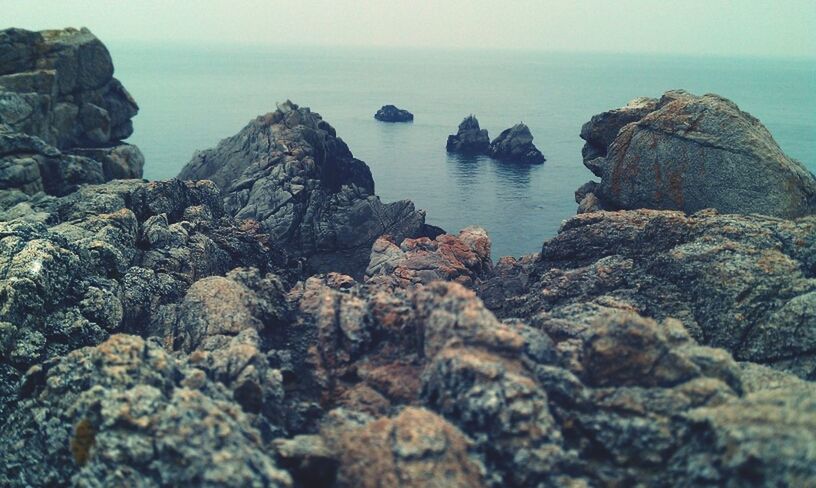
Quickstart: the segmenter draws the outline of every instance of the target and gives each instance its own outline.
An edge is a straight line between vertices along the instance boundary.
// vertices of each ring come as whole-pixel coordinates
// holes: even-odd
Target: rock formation
[[[388,234],[400,241],[405,238],[425,235],[424,212],[416,210],[409,200],[384,205],[374,193],[374,183],[369,169],[364,162],[354,158],[345,143],[336,135],[335,130],[316,113],[287,101],[275,111],[254,120],[237,134],[220,142],[217,147],[197,153],[182,170],[179,177],[187,180],[210,179],[224,192],[224,207],[229,214],[240,220],[255,220],[282,247],[293,256],[306,258],[309,271],[339,271],[361,277],[366,268],[372,243],[381,235]]]
[[[191,179],[156,182],[125,180],[89,185],[80,171],[107,179],[103,162],[91,155],[69,154],[38,137],[8,126],[0,130],[0,143],[28,156],[1,164],[0,214],[0,486],[234,486],[303,487],[810,486],[816,484],[816,334],[816,216],[790,220],[761,216],[650,210],[584,213],[569,220],[539,254],[491,263],[489,238],[482,228],[467,228],[454,237],[429,227],[409,203],[383,205],[374,195],[371,174],[318,115],[288,102],[212,150],[198,154],[182,174]],[[15,32],[0,52],[2,63],[27,66],[26,56],[41,55],[39,39]],[[360,279],[336,272],[313,275],[309,268],[358,266]],[[76,79],[92,76],[94,63],[82,64]],[[599,126],[589,138],[598,142],[612,137]],[[603,116],[620,124],[633,113]],[[114,162],[128,159],[120,145]]]
[[[480,128],[477,118],[473,115],[469,115],[459,124],[457,134],[453,134],[448,136],[446,147],[448,152],[452,152],[466,154],[488,154],[490,147],[490,141],[487,130]]]
[[[533,137],[528,127],[524,123],[519,123],[512,127],[503,131],[498,137],[491,142],[489,153],[493,158],[506,161],[530,164],[542,164],[545,160],[543,154],[537,149],[533,143]]]
[[[144,159],[138,148],[121,142],[133,133],[131,118],[139,111],[136,103],[118,80],[113,77],[113,63],[105,46],[87,29],[70,29],[33,32],[20,29],[0,30],[0,143],[0,188],[15,188],[28,193],[40,191],[60,195],[67,193],[82,183],[97,183],[117,178],[141,178]]]
[[[374,116],[375,119],[384,122],[408,122],[413,121],[414,117],[412,113],[404,109],[400,109],[393,105],[384,105],[378,110]]]
[[[623,108],[596,115],[582,128],[581,137],[585,140],[584,163],[601,181],[590,190],[575,194],[584,211],[597,208],[616,209],[654,208],[682,210],[689,213],[712,207],[724,213],[754,213],[789,218],[816,212],[816,178],[799,163],[785,155],[762,124],[731,101],[716,95],[696,96],[683,91],[669,91],[659,99],[638,99]]]

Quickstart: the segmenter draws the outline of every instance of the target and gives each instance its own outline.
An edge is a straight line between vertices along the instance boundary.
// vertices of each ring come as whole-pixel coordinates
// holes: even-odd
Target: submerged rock
[[[622,108],[594,116],[582,129],[581,137],[587,141],[584,150],[584,163],[601,181],[592,192],[604,209],[628,209],[645,208],[682,210],[689,213],[706,208],[714,208],[724,213],[756,213],[787,218],[802,216],[816,211],[816,178],[798,162],[786,156],[760,121],[741,110],[731,101],[716,95],[696,96],[683,91],[669,91],[660,100],[639,99]],[[595,206],[582,202],[583,210],[593,210]]]
[[[537,149],[533,143],[533,137],[528,127],[524,123],[520,123],[504,131],[490,143],[490,155],[496,159],[514,162],[532,164],[542,164],[545,160],[543,154]]]
[[[362,276],[368,262],[371,246],[378,237],[387,233],[400,241],[408,237],[418,237],[427,234],[424,213],[407,200],[384,205],[374,193],[374,184],[368,165],[354,157],[344,142],[337,136],[333,127],[307,108],[286,101],[274,112],[255,119],[237,134],[220,142],[217,147],[197,153],[178,175],[183,179],[212,179],[224,193],[224,206],[229,214],[240,220],[250,219],[258,222],[274,241],[293,256],[305,258],[308,269],[313,272],[336,271]]]
[[[408,122],[413,121],[414,117],[413,114],[406,110],[400,109],[393,105],[383,105],[376,113],[373,117],[377,120],[385,122]]]
[[[446,147],[447,151],[466,154],[488,154],[490,147],[490,141],[487,130],[480,128],[477,118],[473,115],[469,115],[459,124],[457,134],[448,136]]]

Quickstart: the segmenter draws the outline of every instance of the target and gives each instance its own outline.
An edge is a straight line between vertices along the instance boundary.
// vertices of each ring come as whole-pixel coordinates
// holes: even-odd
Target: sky
[[[501,49],[565,51],[816,58],[816,0],[537,0],[411,0],[106,0],[0,0],[0,27],[21,27],[33,29],[86,26],[106,43],[140,41],[164,43],[247,44],[285,46],[342,46]]]

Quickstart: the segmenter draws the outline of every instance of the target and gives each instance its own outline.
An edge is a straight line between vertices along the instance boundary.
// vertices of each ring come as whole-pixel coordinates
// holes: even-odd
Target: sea
[[[174,178],[196,150],[208,148],[239,131],[251,118],[274,110],[277,103],[288,99],[323,115],[356,156],[371,167],[377,193],[385,202],[408,199],[427,212],[427,222],[453,233],[473,224],[484,227],[493,239],[492,257],[519,256],[539,251],[543,242],[555,235],[564,220],[575,214],[574,190],[594,176],[582,165],[580,128],[594,114],[623,105],[639,96],[658,97],[667,90],[681,88],[696,94],[717,93],[730,99],[764,122],[784,151],[816,172],[816,59],[779,59],[627,54],[361,48],[218,46],[123,43],[109,45],[115,64],[116,74],[140,105],[140,113],[134,120],[135,132],[129,141],[138,145],[146,156],[145,179]],[[519,121],[528,125],[547,161],[543,165],[531,166],[495,161],[487,157],[463,157],[446,153],[446,138],[468,114],[474,114],[492,138]],[[384,104],[394,104],[415,114],[414,123],[392,124],[375,121],[373,114]]]

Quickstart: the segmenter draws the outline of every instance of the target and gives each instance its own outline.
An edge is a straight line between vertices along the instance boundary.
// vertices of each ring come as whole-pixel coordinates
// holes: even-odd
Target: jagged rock
[[[113,75],[113,64],[105,46],[87,29],[69,29],[36,32],[14,29],[0,30],[0,122],[6,135],[29,136],[40,147],[35,148],[29,143],[10,151],[5,147],[0,149],[0,167],[7,168],[1,185],[5,188],[18,188],[30,193],[43,190],[50,194],[61,195],[75,190],[76,185],[99,183],[115,178],[141,178],[144,159],[138,148],[120,142],[133,132],[131,119],[138,111],[138,107],[130,95]],[[32,159],[39,167],[42,183],[34,183]],[[8,172],[14,167],[16,178],[8,178]]]
[[[725,213],[753,213],[790,218],[816,212],[816,178],[800,163],[786,156],[763,125],[756,118],[741,110],[731,101],[716,95],[696,96],[683,91],[669,91],[660,100],[640,99],[623,108],[597,115],[583,127],[581,135],[587,142],[584,149],[584,164],[602,181],[593,192],[604,209],[628,209],[645,208],[682,210],[689,213],[708,208],[714,208]],[[592,210],[588,204],[583,209]]]
[[[446,147],[447,151],[468,154],[488,154],[490,147],[490,141],[487,130],[480,128],[477,118],[473,115],[469,115],[459,124],[457,134],[448,136]]]
[[[0,429],[0,441],[5,447],[0,466],[0,484],[7,486],[77,485],[84,486],[118,485],[145,486],[198,484],[208,486],[291,486],[291,478],[264,449],[259,432],[249,426],[245,416],[218,384],[202,378],[202,372],[174,359],[156,343],[133,336],[116,335],[96,347],[79,349],[61,358],[49,361],[30,370],[24,380],[19,408],[7,418]]]
[[[83,346],[98,344],[112,332],[125,331],[161,336],[166,307],[180,301],[191,284],[205,276],[222,275],[239,266],[252,266],[265,272],[273,269],[285,272],[286,256],[253,229],[241,229],[224,217],[217,189],[210,182],[184,183],[177,181],[146,183],[135,180],[122,180],[96,186],[87,186],[65,197],[16,203],[43,217],[32,224],[21,219],[0,223],[0,322],[11,324],[4,332],[9,347],[0,357],[0,365],[22,372],[34,364]],[[4,396],[1,403],[14,401],[14,396]],[[11,382],[16,374],[7,369]]]
[[[528,127],[524,123],[520,123],[504,131],[490,143],[490,155],[496,159],[529,164],[542,164],[545,160],[543,154],[537,149],[533,143],[533,137]]]
[[[710,210],[690,216],[670,211],[641,210],[626,212],[604,212],[578,215],[564,224],[558,236],[546,242],[536,265],[499,276],[480,289],[489,306],[504,316],[542,320],[547,317],[573,317],[581,310],[598,305],[633,310],[659,320],[675,316],[701,343],[730,350],[737,359],[762,363],[811,379],[816,378],[813,331],[816,320],[814,301],[816,294],[816,242],[814,236],[816,221],[813,217],[790,221],[758,216],[720,215]],[[501,285],[507,274],[529,284],[525,294],[505,293]]]
[[[335,130],[317,114],[287,101],[277,111],[255,119],[236,135],[222,141],[216,148],[197,153],[179,174],[181,179],[211,179],[223,190],[226,210],[238,219],[253,219],[259,222],[275,241],[292,255],[306,257],[309,270],[314,272],[337,271],[361,277],[368,263],[371,246],[378,237],[387,233],[399,241],[407,237],[417,237],[425,234],[424,212],[416,210],[409,200],[384,205],[374,193],[374,183],[369,169],[364,162],[354,158],[345,143],[335,135]]]
[[[393,105],[383,105],[376,113],[373,117],[377,120],[385,122],[408,122],[413,121],[414,117],[413,114],[406,110],[400,109]]]
[[[386,237],[379,238],[374,244],[369,265],[366,271],[367,279],[393,283],[401,286],[422,283],[426,284],[438,280],[454,281],[471,287],[482,277],[490,273],[492,266],[490,254],[491,243],[484,228],[472,227],[463,230],[456,236],[443,234],[432,240],[426,237],[415,239],[406,239],[398,246]]]

